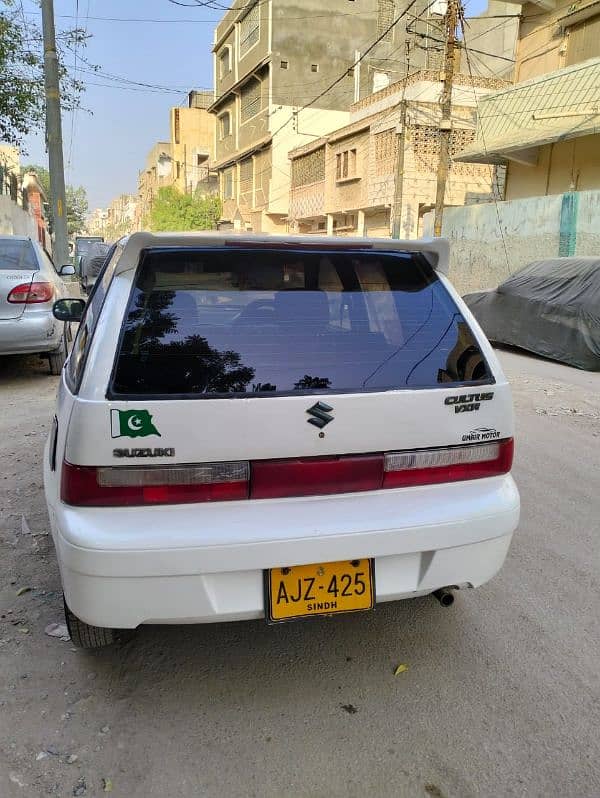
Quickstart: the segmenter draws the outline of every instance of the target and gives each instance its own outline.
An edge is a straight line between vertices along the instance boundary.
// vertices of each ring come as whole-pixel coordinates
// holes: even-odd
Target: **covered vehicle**
[[[86,294],[89,294],[104,264],[114,249],[114,245],[109,244],[101,241],[94,241],[82,255],[79,262],[79,269],[80,281],[82,289]]]
[[[600,370],[600,257],[572,257],[550,259],[532,262],[513,275],[495,290],[468,294],[464,299],[489,339],[494,342],[516,346],[540,355],[584,369],[596,371]]]

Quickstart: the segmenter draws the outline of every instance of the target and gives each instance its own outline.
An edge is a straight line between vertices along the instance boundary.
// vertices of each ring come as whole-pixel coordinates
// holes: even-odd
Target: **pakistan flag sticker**
[[[161,436],[152,421],[152,415],[146,410],[111,410],[111,438],[127,437],[134,438],[152,435]]]

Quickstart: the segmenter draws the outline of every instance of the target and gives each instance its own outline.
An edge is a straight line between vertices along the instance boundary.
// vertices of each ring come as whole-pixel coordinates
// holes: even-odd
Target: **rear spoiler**
[[[244,233],[238,234],[230,232],[224,233],[211,232],[175,233],[133,233],[127,238],[122,255],[114,273],[119,274],[137,267],[142,250],[156,248],[175,247],[182,248],[223,247],[227,246],[238,247],[319,248],[324,249],[375,250],[387,252],[399,251],[421,253],[435,270],[447,276],[449,269],[449,241],[443,238],[411,239],[340,237],[303,235],[297,236],[254,234]]]

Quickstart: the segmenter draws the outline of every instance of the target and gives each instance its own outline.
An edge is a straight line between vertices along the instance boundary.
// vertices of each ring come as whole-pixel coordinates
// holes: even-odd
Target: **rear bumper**
[[[52,315],[51,311],[31,311],[26,310],[19,319],[0,320],[0,355],[23,354],[54,351],[59,347],[63,330],[62,324],[56,321]]]
[[[263,569],[280,566],[370,557],[375,559],[376,599],[380,602],[420,595],[448,585],[482,585],[501,569],[519,518],[519,495],[511,476],[461,483],[351,495],[153,508],[143,512],[138,508],[100,509],[74,508],[58,503],[51,512],[51,522],[67,602],[74,613],[89,624],[130,629],[142,623],[197,623],[264,618]]]

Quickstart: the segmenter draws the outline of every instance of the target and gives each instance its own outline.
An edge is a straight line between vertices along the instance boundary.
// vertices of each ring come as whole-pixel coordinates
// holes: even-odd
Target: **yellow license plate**
[[[372,566],[372,561],[368,559],[274,568],[266,571],[267,617],[269,621],[281,621],[320,615],[367,610],[372,608],[374,603],[374,592]]]

